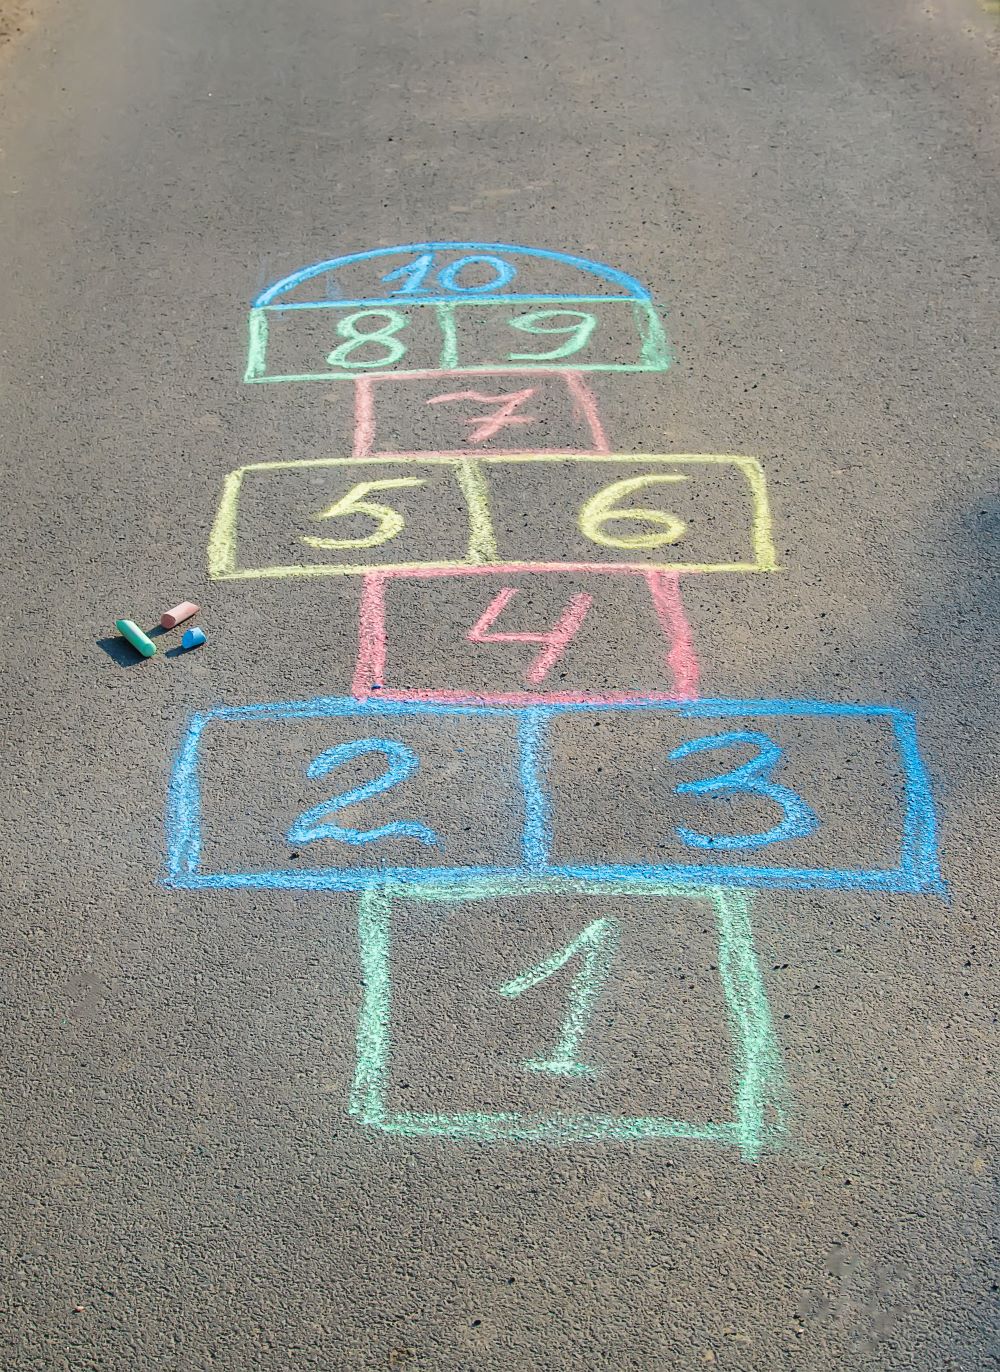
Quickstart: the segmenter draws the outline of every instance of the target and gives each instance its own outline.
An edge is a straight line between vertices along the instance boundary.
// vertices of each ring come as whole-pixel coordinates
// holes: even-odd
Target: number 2
[[[374,738],[366,738],[334,746],[315,757],[306,769],[306,775],[311,778],[323,777],[340,765],[371,753],[380,753],[385,757],[388,767],[382,775],[304,811],[289,827],[286,837],[290,843],[306,844],[325,839],[331,839],[352,845],[363,845],[385,838],[412,838],[428,847],[444,847],[439,837],[432,829],[419,822],[407,820],[395,821],[367,831],[353,829],[326,822],[330,815],[392,789],[413,775],[419,769],[419,759],[411,749],[396,741]]]
[[[679,825],[676,831],[682,842],[691,847],[726,851],[752,849],[784,840],[808,836],[818,828],[818,819],[813,811],[796,792],[771,780],[770,775],[781,759],[782,749],[762,732],[740,730],[691,740],[674,749],[669,755],[670,760],[676,761],[696,753],[746,744],[757,748],[759,753],[748,762],[719,776],[682,783],[675,788],[678,794],[705,795],[729,795],[745,793],[760,795],[778,805],[785,814],[782,822],[769,830],[751,835],[726,836],[722,835],[709,836]]]

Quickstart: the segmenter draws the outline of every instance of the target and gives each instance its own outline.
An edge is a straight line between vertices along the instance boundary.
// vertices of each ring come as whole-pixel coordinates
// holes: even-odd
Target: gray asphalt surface
[[[543,5],[376,0],[53,0],[2,61],[0,241],[8,279],[3,316],[4,620],[2,1223],[3,1368],[986,1369],[997,1364],[996,771],[998,352],[1000,79],[994,23],[974,6],[861,0],[553,0]],[[897,704],[913,710],[938,810],[948,896],[761,890],[751,902],[756,949],[780,1051],[785,1145],[746,1162],[735,1148],[682,1140],[481,1143],[388,1135],[348,1114],[362,986],[357,895],[301,891],[183,891],[163,887],[165,798],[171,760],[191,713],[211,706],[348,694],[357,646],[357,578],[209,582],[205,550],[224,474],[240,464],[349,454],[351,385],[243,386],[247,304],[263,286],[311,262],[372,247],[435,239],[522,243],[592,257],[639,277],[665,309],[677,364],[663,376],[598,376],[592,384],[615,451],[754,454],[768,473],[780,573],[685,578],[683,592],[707,695]],[[392,934],[395,1106],[420,1112],[599,1109],[618,1116],[725,1119],[732,1056],[708,915],[679,898],[546,896],[435,910],[401,902]],[[558,804],[584,837],[560,840],[570,860],[623,845],[634,823],[653,852],[656,741],[616,724],[604,736],[609,775],[579,734],[558,741]],[[293,758],[228,734],[211,755],[218,861],[259,865],[262,835],[326,793],[302,780],[302,762],[340,738],[312,722]],[[551,1042],[567,997],[568,971],[501,1007],[490,990],[569,944],[585,921],[620,919],[623,946],[586,1044],[604,1076],[537,1083],[513,1067]],[[892,783],[875,743],[811,734],[797,782],[854,851],[878,845]],[[417,785],[408,812],[464,837],[507,833],[509,751],[491,736],[470,761],[458,726],[446,725],[427,744],[451,749],[447,786]],[[421,590],[397,636],[402,686],[465,685],[461,635],[486,604],[456,582]],[[624,603],[566,667],[568,689],[656,688],[642,603]],[[184,596],[202,602],[205,649],[138,665],[112,638],[117,616],[149,622]],[[537,588],[521,627],[549,623],[588,580],[565,573]],[[406,410],[384,412],[386,447],[423,449],[439,441]],[[556,507],[567,469],[524,489]],[[341,821],[380,824],[395,811],[354,808]],[[556,419],[532,448],[564,444]],[[442,507],[428,538],[461,517]]]

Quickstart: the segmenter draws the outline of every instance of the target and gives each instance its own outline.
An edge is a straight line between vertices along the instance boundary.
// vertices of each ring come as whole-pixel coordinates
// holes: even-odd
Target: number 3
[[[818,826],[817,817],[810,807],[791,789],[770,780],[770,774],[781,758],[782,749],[765,734],[754,731],[735,731],[694,739],[675,748],[668,756],[673,762],[696,753],[744,744],[759,748],[758,755],[743,765],[716,777],[682,783],[675,788],[678,794],[704,795],[749,793],[763,796],[782,808],[784,818],[780,824],[765,832],[740,836],[708,836],[679,825],[676,831],[682,842],[691,847],[722,850],[746,850],[793,838],[809,836]]]

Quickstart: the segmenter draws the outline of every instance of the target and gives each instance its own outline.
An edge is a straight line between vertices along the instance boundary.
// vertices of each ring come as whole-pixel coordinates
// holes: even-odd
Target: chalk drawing
[[[590,498],[581,509],[579,519],[580,530],[594,542],[606,547],[643,550],[676,544],[683,536],[685,529],[684,522],[671,513],[650,508],[615,508],[621,500],[647,487],[687,480],[681,472],[640,476],[614,482]],[[652,532],[627,535],[613,535],[606,533],[604,526],[615,521],[642,522],[655,526]]]
[[[536,417],[516,414],[517,409],[535,394],[535,388],[528,388],[503,395],[489,395],[482,392],[469,390],[449,393],[432,397],[425,403],[436,404],[468,400],[497,407],[492,414],[467,417],[464,421],[470,425],[469,441],[477,444],[488,441],[505,427],[536,423]]]
[[[391,283],[398,280],[403,280],[406,284],[390,293],[395,296],[415,293],[420,289],[434,261],[434,254],[430,252],[422,252],[412,261],[382,276],[382,283]]]
[[[349,1111],[364,1125],[398,1137],[553,1144],[690,1140],[735,1148],[745,1162],[783,1144],[785,1094],[776,1039],[753,947],[749,888],[941,892],[934,807],[912,716],[889,705],[839,705],[810,700],[699,700],[699,665],[680,593],[679,575],[771,571],[777,567],[764,472],[755,458],[715,454],[613,454],[584,373],[663,373],[672,363],[662,316],[642,283],[615,268],[562,252],[498,243],[432,241],[351,253],[303,267],[260,292],[250,309],[245,382],[354,381],[353,456],[249,464],[227,475],[209,543],[209,572],[219,580],[360,574],[359,641],[352,696],[214,708],[192,716],[175,760],[168,793],[166,886],[175,888],[358,891],[363,994]],[[714,911],[719,971],[734,1051],[731,1119],[711,1123],[573,1109],[608,1061],[595,1008],[622,971],[621,919],[603,909],[558,950],[489,988],[506,1007],[567,970],[563,1021],[519,1065],[525,1084],[558,1077],[561,1110],[400,1112],[389,1107],[393,1065],[392,908],[402,899],[443,907],[537,896],[636,898],[656,916],[667,901],[697,901]],[[301,749],[301,722],[327,720],[339,739],[303,764],[306,778],[319,782],[363,758],[381,763],[380,774],[302,809],[303,797],[279,798],[287,772],[273,771],[274,813],[260,868],[228,868],[202,807],[205,736],[249,724],[275,727],[281,748]],[[516,616],[517,575],[627,576],[648,589],[665,691],[545,691],[583,626],[598,623],[593,591],[573,588],[552,627],[516,632],[496,627]],[[469,616],[451,631],[480,648],[537,648],[521,669],[524,691],[393,689],[386,618],[386,589],[398,582],[436,584],[442,576],[468,578]],[[882,746],[890,779],[858,814],[855,835],[817,800],[800,754],[823,749],[822,720],[857,732],[857,752]],[[505,775],[512,796],[471,839],[447,827],[448,815],[413,816],[447,801],[457,771],[444,743],[461,723],[477,774]],[[606,762],[616,720],[627,724],[632,778],[591,815],[575,798]],[[393,452],[400,401],[445,439],[427,452]],[[571,444],[527,453],[499,449],[530,426],[532,441],[551,423],[554,395],[557,433]],[[402,815],[364,829],[346,818],[384,796]],[[296,477],[329,486],[305,515]],[[736,522],[728,531],[698,503],[714,495]],[[281,840],[307,848],[315,866],[291,865]],[[544,523],[538,521],[538,474],[550,477]],[[212,824],[227,800],[221,786],[210,796]],[[674,821],[686,805],[699,813],[700,827]],[[458,504],[465,512],[462,527],[440,514]],[[631,809],[630,783],[643,792],[644,810]],[[639,821],[650,816],[657,833],[651,847]],[[243,864],[255,846],[229,840]],[[659,748],[639,747],[651,722]],[[242,566],[241,541],[261,564]],[[581,731],[567,746],[565,726],[576,719]],[[744,761],[720,773],[724,753]],[[393,400],[378,417],[376,396]]]
[[[554,361],[573,356],[588,343],[597,324],[597,316],[591,312],[546,310],[530,312],[510,319],[510,327],[532,334],[566,336],[566,342],[547,351],[539,352],[509,353],[509,361]],[[553,322],[561,318],[578,321],[564,326]]]
[[[396,510],[386,505],[364,499],[370,492],[424,486],[427,482],[421,478],[410,477],[358,483],[345,495],[313,518],[325,520],[359,514],[367,515],[375,521],[376,529],[370,535],[344,539],[302,536],[301,541],[309,546],[321,549],[366,548],[378,546],[396,536],[404,527],[404,519]]]
[[[652,304],[605,297],[590,302],[588,311],[534,310],[513,314],[497,300],[483,297],[449,301],[394,301],[391,309],[376,302],[311,306],[305,308],[326,314],[323,330],[296,305],[251,310],[245,380],[247,384],[352,379],[366,369],[403,373],[439,368],[455,374],[490,373],[506,362],[525,370],[542,372],[559,367],[561,360],[572,358],[574,369],[591,372],[626,373],[663,372],[670,366],[670,356],[662,324]],[[566,335],[563,343],[547,350],[528,351],[512,331]],[[332,350],[317,341],[331,332],[345,341]],[[369,344],[382,345],[378,356],[364,353]],[[546,302],[550,297],[524,298],[535,306]],[[567,326],[556,321],[570,317],[578,322]]]
[[[353,254],[308,266],[276,283],[256,297],[250,312],[246,383],[306,381],[355,376],[369,369],[418,370],[434,365],[454,373],[492,371],[498,363],[527,364],[530,370],[544,370],[571,356],[579,369],[613,372],[664,371],[671,363],[664,327],[647,290],[634,279],[613,268],[562,253],[500,244],[426,243]],[[423,309],[436,321],[438,355],[413,358],[410,348],[427,349],[423,334],[411,345],[410,324]],[[466,308],[500,310],[504,325],[483,354],[475,335],[484,317],[465,313]],[[318,351],[312,327],[324,311],[333,313],[335,334],[343,341],[331,350]],[[511,337],[510,331],[562,339],[554,346],[527,351]],[[546,273],[569,273],[576,285],[555,293],[545,289]],[[507,289],[527,269],[541,285],[527,292]],[[311,282],[324,282],[327,290],[302,300],[300,290]],[[388,272],[380,271],[386,260],[409,258]],[[367,283],[362,289],[340,285],[341,279]],[[364,274],[369,263],[377,274]]]
[[[593,1075],[594,1068],[578,1060],[581,1043],[589,1028],[594,1006],[602,994],[620,938],[620,926],[616,920],[605,917],[593,921],[567,946],[519,976],[499,987],[499,994],[508,998],[516,998],[544,982],[565,966],[571,959],[579,957],[580,965],[571,983],[567,1010],[554,1051],[550,1057],[528,1060],[523,1064],[527,1070],[562,1076]]]
[[[166,885],[194,889],[274,888],[279,889],[356,890],[387,882],[460,884],[476,878],[503,878],[522,885],[542,876],[591,881],[758,888],[872,890],[900,892],[943,891],[936,853],[936,819],[911,717],[894,707],[843,705],[803,700],[700,700],[683,703],[642,700],[608,704],[535,704],[529,707],[472,706],[426,702],[323,697],[313,700],[215,708],[192,718],[176,759],[169,790]],[[769,865],[739,865],[722,861],[624,862],[611,857],[583,862],[552,862],[554,835],[548,735],[555,721],[583,714],[595,720],[612,712],[620,716],[653,711],[665,722],[716,720],[761,721],[793,717],[802,729],[809,720],[836,717],[845,727],[853,721],[884,724],[884,746],[893,750],[903,802],[887,797],[883,823],[892,825],[900,849],[897,863],[880,867],[851,865],[848,841],[838,839],[840,863],[802,867],[782,861],[782,844],[789,835],[778,833],[767,842]],[[206,727],[253,721],[287,725],[303,719],[356,719],[361,740],[371,743],[371,722],[403,721],[407,718],[506,719],[517,728],[517,755],[512,761],[520,780],[522,810],[519,822],[522,865],[503,869],[484,862],[441,868],[384,862],[373,868],[338,865],[336,851],[324,853],[328,863],[312,868],[229,871],[202,871],[199,748]],[[576,818],[568,835],[577,843]],[[755,834],[756,846],[764,846],[764,836]]]
[[[749,794],[758,794],[774,802],[783,812],[782,823],[765,832],[751,835],[727,836],[706,836],[681,825],[676,831],[687,846],[718,850],[744,850],[765,846],[791,838],[808,836],[818,828],[818,820],[812,809],[792,790],[771,780],[771,773],[780,763],[782,751],[767,735],[756,731],[739,730],[686,741],[668,755],[672,761],[694,754],[729,747],[748,745],[759,750],[754,758],[733,770],[714,777],[682,783],[676,787],[677,793],[703,796]]]
[[[530,705],[539,698],[531,692],[451,690],[439,688],[394,690],[387,682],[389,641],[386,626],[386,587],[398,581],[435,581],[440,575],[479,577],[485,575],[495,577],[517,569],[507,567],[415,572],[378,572],[365,575],[359,610],[359,646],[352,683],[352,695],[363,700],[377,690],[381,699],[416,700],[477,704]],[[602,567],[599,575],[639,577],[647,588],[663,642],[661,663],[664,677],[672,688],[665,691],[545,691],[545,700],[554,703],[610,703],[631,699],[693,700],[699,694],[699,667],[691,632],[681,598],[678,574],[667,572],[622,572]],[[508,641],[542,641],[541,636],[529,635]],[[554,664],[543,658],[542,665],[547,673]],[[575,633],[579,626],[571,618],[568,626]],[[538,672],[538,658],[528,671]],[[560,647],[564,653],[573,634]],[[476,625],[482,630],[483,615]],[[489,604],[497,605],[498,595]]]
[[[471,294],[481,294],[504,289],[516,276],[517,270],[514,265],[496,256],[477,254],[460,257],[437,273],[437,282],[444,291],[466,295]],[[404,279],[406,284],[392,293],[396,296],[414,294],[420,290],[435,260],[435,253],[421,253],[412,264],[406,264],[380,278],[386,283]],[[485,264],[495,272],[493,278],[485,283],[462,286],[458,284],[459,275],[468,267],[476,264]]]
[[[491,389],[503,382],[517,382],[521,377],[531,377],[534,384],[519,391],[505,393],[506,399],[529,392],[534,396],[540,396],[544,387],[563,391],[569,404],[561,422],[568,430],[579,429],[580,439],[576,446],[558,447],[546,446],[546,452],[575,455],[612,452],[599,414],[596,398],[579,372],[554,369],[548,373],[510,369],[483,369],[481,376],[498,378],[491,385]],[[419,392],[419,383],[438,382],[448,391],[447,382],[455,373],[436,370],[417,371],[400,374],[391,373],[378,376],[362,375],[355,378],[353,458],[375,455],[386,455],[392,450],[377,437],[376,396],[388,391],[396,395]],[[451,445],[433,449],[456,454],[467,449],[467,442],[484,443],[494,436],[478,428]],[[449,392],[422,400],[422,405],[437,404],[476,392]],[[463,421],[471,425],[483,422],[476,417]],[[412,445],[404,445],[405,450],[412,451]]]
[[[335,458],[249,464],[228,474],[209,543],[208,568],[212,579],[225,580],[361,574],[374,571],[423,571],[481,567],[491,571],[519,569],[584,572],[612,567],[629,571],[656,570],[693,573],[774,571],[777,567],[765,478],[759,463],[749,456],[706,454],[609,454],[565,455],[541,453],[466,456],[416,453],[387,458]],[[450,473],[461,489],[467,505],[468,533],[464,556],[448,556],[426,561],[368,560],[284,562],[262,567],[239,566],[238,521],[244,482],[276,473],[342,472],[348,492],[315,517],[328,519],[354,512],[369,513],[378,524],[374,532],[342,540],[299,536],[303,545],[330,550],[340,548],[361,551],[390,542],[406,527],[402,515],[382,503],[363,508],[358,492],[375,488],[380,483],[357,483],[354,477],[406,462],[413,469],[428,468],[439,477]],[[553,542],[528,560],[506,556],[491,515],[492,489],[502,479],[514,490],[519,466],[554,462],[659,468],[600,487],[579,511],[566,511],[560,528],[557,507],[542,534]],[[623,507],[619,502],[641,488],[709,481],[725,473],[738,474],[745,488],[747,556],[741,560],[687,560],[681,550],[672,562],[661,560],[667,550],[685,541],[684,522],[668,510]],[[607,561],[573,556],[576,529],[595,547],[656,556],[648,559],[638,556]],[[609,532],[607,527],[623,521],[654,526],[647,532],[627,534]],[[441,499],[433,482],[421,477],[428,493],[428,511],[433,515]]]
[[[534,686],[540,685],[565,652],[568,645],[581,626],[594,598],[587,593],[580,593],[572,597],[553,629],[543,633],[519,632],[494,632],[491,627],[517,593],[517,588],[505,587],[499,591],[480,618],[467,634],[467,638],[473,643],[524,643],[541,645],[542,649],[525,673],[525,682]]]
[[[381,839],[405,837],[412,838],[427,846],[441,847],[438,835],[426,825],[415,821],[396,821],[365,832],[325,822],[330,815],[392,789],[412,776],[419,769],[419,760],[413,750],[394,740],[364,738],[325,750],[308,765],[307,774],[310,778],[323,777],[344,763],[369,754],[381,754],[385,759],[388,767],[382,775],[362,785],[354,787],[307,810],[290,825],[287,836],[289,842],[305,845],[325,838],[353,845],[365,845]]]
[[[359,940],[364,992],[358,1024],[356,1065],[349,1110],[366,1126],[400,1137],[566,1145],[585,1143],[631,1143],[685,1140],[735,1148],[747,1163],[782,1146],[785,1137],[784,1086],[772,1020],[753,945],[749,901],[745,893],[710,887],[683,890],[663,883],[640,885],[625,880],[610,886],[575,880],[538,879],[521,885],[501,876],[467,883],[461,889],[430,883],[400,888],[390,884],[363,893],[359,911]],[[446,1113],[393,1112],[387,1104],[393,1061],[391,928],[393,901],[400,899],[446,905],[552,893],[568,895],[641,897],[651,913],[669,901],[694,901],[713,910],[717,932],[719,977],[728,1013],[734,1060],[731,1121],[699,1124],[662,1117],[611,1116],[564,1110],[556,1114],[462,1112]],[[613,936],[606,930],[593,938],[610,956]],[[593,969],[590,986],[607,976],[607,963]],[[589,1019],[590,1003],[581,995],[582,1020]],[[569,1080],[587,1078],[585,1073],[567,1073]]]
[[[345,341],[329,353],[326,363],[332,368],[384,368],[398,361],[406,353],[406,346],[397,335],[407,324],[406,316],[398,310],[386,309],[375,309],[352,313],[336,323],[336,333]],[[358,353],[374,345],[383,345],[378,348],[379,356],[362,360]],[[358,325],[363,321],[377,326],[379,320],[387,321],[376,327],[359,329]]]

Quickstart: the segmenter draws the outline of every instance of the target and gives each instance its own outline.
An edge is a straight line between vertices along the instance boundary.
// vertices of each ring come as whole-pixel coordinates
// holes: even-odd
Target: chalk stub
[[[120,619],[115,621],[116,627],[119,632],[144,658],[152,657],[156,652],[156,646],[152,641],[132,620]]]
[[[204,645],[206,641],[206,635],[199,627],[192,627],[185,631],[182,638],[181,645],[182,649],[187,650],[195,648]]]
[[[161,614],[160,625],[165,629],[172,629],[198,612],[200,607],[193,602],[184,601]]]

